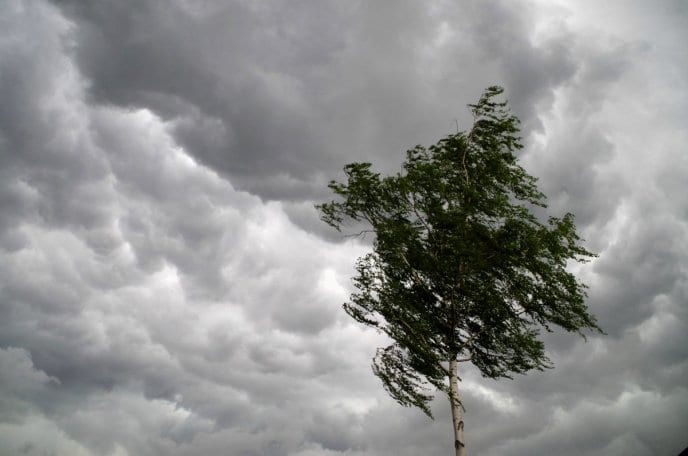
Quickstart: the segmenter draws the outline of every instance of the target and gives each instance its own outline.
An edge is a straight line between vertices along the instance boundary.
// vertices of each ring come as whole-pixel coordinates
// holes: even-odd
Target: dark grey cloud
[[[485,85],[504,84],[527,130],[539,124],[535,110],[552,99],[552,90],[572,79],[581,64],[573,60],[571,45],[577,39],[565,31],[534,44],[530,36],[531,11],[494,2],[473,2],[430,9],[413,2],[367,5],[276,3],[264,8],[239,2],[210,6],[204,3],[127,2],[60,2],[65,13],[77,23],[75,53],[80,69],[90,81],[89,94],[98,102],[149,108],[173,122],[175,137],[201,162],[230,177],[235,185],[269,199],[301,200],[322,197],[324,184],[348,160],[371,159],[392,170],[405,150],[420,142],[426,144],[453,130],[454,118],[469,121],[464,105],[474,100]]]
[[[464,107],[487,85],[502,83],[524,127],[524,165],[539,178],[554,214],[573,211],[589,245],[601,258],[575,270],[590,286],[590,306],[609,335],[590,335],[588,344],[571,335],[544,335],[557,369],[502,382],[487,381],[468,367],[462,374],[470,450],[476,454],[676,454],[685,446],[688,302],[688,207],[681,196],[688,167],[685,157],[688,65],[680,57],[687,29],[679,2],[648,7],[645,2],[586,6],[488,2],[436,3],[349,3],[153,1],[9,2],[0,5],[0,305],[0,454],[98,455],[103,454],[379,455],[450,454],[449,409],[441,398],[433,404],[437,422],[393,403],[370,372],[369,359],[384,339],[355,326],[338,307],[347,298],[354,259],[365,251],[368,239],[342,238],[319,222],[313,204],[329,197],[325,184],[348,162],[368,159],[384,172],[395,171],[406,147],[432,142],[470,120]]]

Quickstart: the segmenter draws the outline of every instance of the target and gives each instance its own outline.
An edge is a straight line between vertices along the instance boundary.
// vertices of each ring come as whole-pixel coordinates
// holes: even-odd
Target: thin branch
[[[488,325],[483,325],[479,330],[471,334],[471,336],[461,344],[464,348],[478,337],[484,333],[487,328],[488,330]]]
[[[344,237],[349,238],[357,237],[361,237],[365,238],[365,235],[371,233],[375,233],[375,230],[362,230],[356,233],[346,234],[345,233]]]
[[[473,113],[473,124],[469,133],[466,137],[466,146],[463,152],[462,157],[462,164],[467,184],[469,181],[469,177],[465,161],[466,156],[466,152],[470,147],[473,142],[473,138],[478,117]]]
[[[428,235],[432,230],[425,220],[418,211],[416,204],[417,202],[414,193],[411,193],[411,208],[414,213],[418,219],[425,228],[427,231]]]
[[[410,263],[407,258],[403,251],[400,251],[399,253],[402,259],[409,269],[413,278],[414,278],[416,283],[420,286],[427,289],[440,303],[444,302],[443,297],[431,289],[431,288],[421,276],[419,276],[415,269]]]
[[[411,334],[412,338],[416,338],[429,347],[431,345],[425,337],[421,334],[417,334],[409,324],[403,319],[399,319],[398,322],[405,326],[410,334]],[[450,371],[446,368],[438,361],[437,365],[448,375]]]
[[[411,326],[407,323],[405,319],[400,319],[397,321],[407,328],[408,331],[414,338],[419,339],[426,345],[430,345],[425,337],[421,334],[416,334],[416,333]]]

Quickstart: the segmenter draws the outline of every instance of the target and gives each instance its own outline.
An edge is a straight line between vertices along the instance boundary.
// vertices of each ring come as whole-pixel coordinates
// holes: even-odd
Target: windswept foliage
[[[328,185],[339,199],[318,206],[323,221],[340,231],[348,220],[368,223],[375,236],[372,252],[357,261],[356,291],[344,308],[353,319],[385,332],[394,344],[378,350],[372,367],[391,396],[404,406],[416,406],[430,416],[429,402],[435,388],[448,394],[449,361],[470,361],[489,379],[551,367],[538,334],[554,325],[578,333],[585,329],[600,329],[584,304],[585,288],[566,268],[568,260],[584,261],[593,255],[581,246],[571,213],[542,223],[533,213],[534,206],[545,207],[545,196],[537,189],[536,180],[520,166],[514,153],[521,148],[517,118],[508,111],[507,103],[494,100],[502,93],[501,87],[490,87],[470,109],[475,119],[471,130],[450,135],[428,148],[417,146],[408,152],[400,174],[383,177],[371,170],[370,163],[353,163],[345,166],[346,183],[332,182]]]

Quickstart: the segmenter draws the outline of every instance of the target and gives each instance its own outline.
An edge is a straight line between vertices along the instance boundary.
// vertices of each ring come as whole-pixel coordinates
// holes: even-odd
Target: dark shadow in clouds
[[[506,85],[511,100],[527,131],[539,125],[535,109],[547,107],[552,98],[552,90],[570,80],[577,71],[569,44],[574,38],[565,30],[534,45],[530,38],[530,10],[493,2],[471,2],[432,11],[410,2],[403,2],[390,9],[382,4],[364,5],[277,3],[268,8],[237,2],[211,6],[202,3],[132,2],[61,2],[57,3],[76,24],[76,55],[81,69],[90,82],[89,92],[95,101],[129,107],[145,107],[168,119],[177,140],[199,161],[230,177],[234,185],[268,199],[289,200],[317,200],[326,182],[351,160],[374,160],[387,172],[397,169],[405,150],[418,143],[427,144],[454,130],[453,119],[459,117],[462,128],[469,128],[465,104],[474,100],[485,86],[495,83]]]

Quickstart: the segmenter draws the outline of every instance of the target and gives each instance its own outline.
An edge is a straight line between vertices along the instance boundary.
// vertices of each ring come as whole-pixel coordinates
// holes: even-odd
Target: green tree
[[[456,455],[465,455],[463,410],[458,391],[458,364],[471,361],[485,377],[494,379],[552,367],[539,336],[542,329],[550,332],[553,325],[581,334],[583,329],[600,329],[584,303],[585,287],[565,268],[570,260],[583,262],[594,255],[580,245],[571,213],[542,223],[533,212],[534,207],[545,207],[545,196],[537,189],[536,180],[519,165],[514,152],[521,148],[517,118],[510,113],[506,103],[495,100],[503,91],[502,87],[488,87],[477,103],[469,105],[474,118],[471,130],[450,135],[428,148],[417,146],[408,152],[401,172],[384,178],[372,171],[369,163],[351,163],[344,168],[347,183],[330,182],[329,188],[340,198],[317,206],[324,221],[341,232],[347,221],[365,222],[375,236],[372,251],[357,261],[356,291],[343,308],[357,321],[386,333],[394,343],[378,350],[373,362],[373,372],[380,378],[387,392],[403,406],[416,406],[432,418],[429,404],[435,389],[447,394],[451,405]]]

